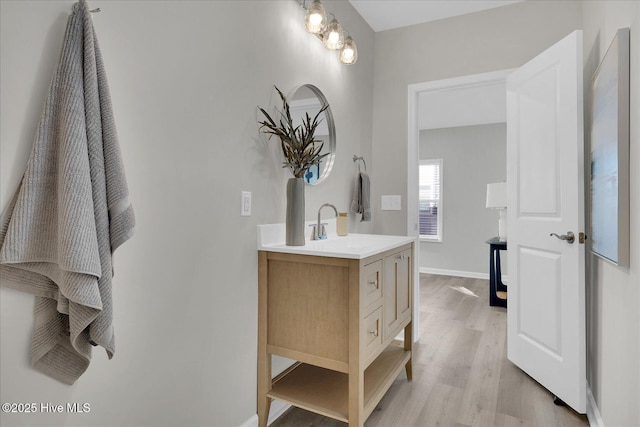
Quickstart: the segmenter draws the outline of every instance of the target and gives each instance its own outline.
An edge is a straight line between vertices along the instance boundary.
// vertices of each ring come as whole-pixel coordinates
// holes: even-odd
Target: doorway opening
[[[498,71],[408,85],[408,122],[407,201],[407,235],[420,237],[420,187],[419,182],[420,152],[420,130],[429,129],[458,128],[467,126],[506,122],[506,78],[514,69],[507,69]],[[416,247],[414,267],[414,301],[420,301],[420,277],[421,241]],[[414,307],[414,339],[419,337],[419,312],[417,303]],[[446,241],[447,235],[442,235],[439,241]]]

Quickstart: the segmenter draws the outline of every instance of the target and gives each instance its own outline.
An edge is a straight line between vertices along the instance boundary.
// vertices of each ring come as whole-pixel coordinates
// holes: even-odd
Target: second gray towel
[[[361,171],[356,178],[352,201],[350,211],[357,213],[362,214],[361,221],[371,221],[372,217],[371,213],[370,196],[370,180],[368,175]]]

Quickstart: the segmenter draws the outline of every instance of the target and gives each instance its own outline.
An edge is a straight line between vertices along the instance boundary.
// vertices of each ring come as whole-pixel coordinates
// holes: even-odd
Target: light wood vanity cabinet
[[[399,331],[411,316],[411,295],[412,289],[410,285],[411,269],[411,250],[405,250],[384,258],[384,288],[385,339],[396,336],[400,331]]]
[[[258,412],[259,426],[266,427],[271,400],[278,399],[295,406],[346,422],[353,427],[361,427],[402,369],[406,370],[407,378],[411,380],[412,290],[412,242],[362,259],[340,258],[259,251]],[[271,374],[271,355],[287,357],[299,361],[274,379]],[[404,341],[396,342],[395,337],[404,330]]]

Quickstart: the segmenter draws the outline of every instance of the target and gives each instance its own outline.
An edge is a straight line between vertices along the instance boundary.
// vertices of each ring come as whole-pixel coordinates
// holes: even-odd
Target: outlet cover
[[[401,195],[381,195],[381,210],[395,210],[397,211],[401,210]]]

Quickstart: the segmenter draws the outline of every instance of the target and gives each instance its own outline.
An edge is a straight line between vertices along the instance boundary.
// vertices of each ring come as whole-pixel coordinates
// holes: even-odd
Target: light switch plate
[[[401,195],[381,195],[381,210],[397,210],[397,211],[401,210]]]
[[[241,194],[241,216],[250,216],[251,214],[251,192],[246,191],[242,191]]]

